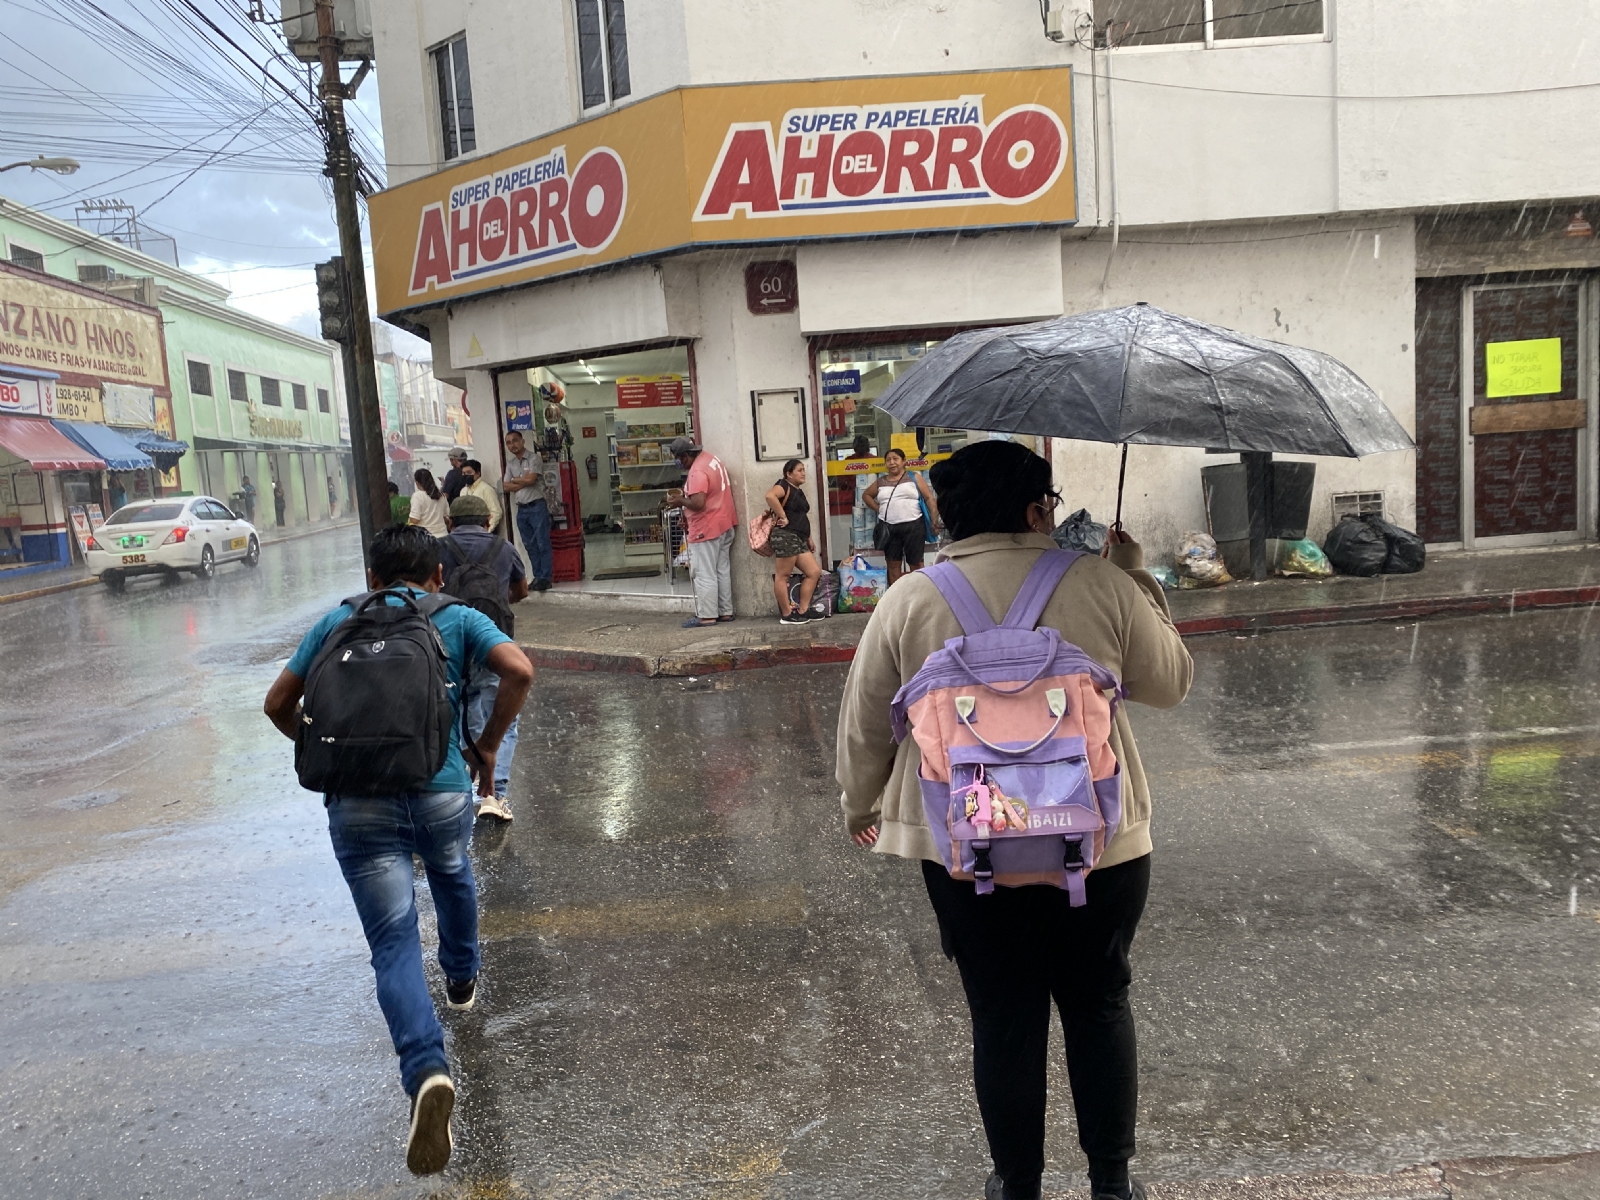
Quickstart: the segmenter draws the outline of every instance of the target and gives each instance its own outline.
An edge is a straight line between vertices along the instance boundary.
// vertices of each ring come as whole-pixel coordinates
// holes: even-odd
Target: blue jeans
[[[551,581],[553,572],[553,562],[550,532],[551,522],[547,501],[541,499],[528,504],[519,504],[516,509],[516,525],[529,559],[533,580]]]
[[[334,851],[355,903],[370,948],[379,1002],[400,1060],[403,1087],[412,1096],[429,1073],[448,1069],[442,1032],[424,976],[415,900],[413,854],[423,859],[436,913],[439,938],[438,961],[447,978],[459,981],[475,977],[480,969],[476,889],[468,854],[473,818],[471,796],[464,792],[423,792],[390,797],[329,797],[329,829]]]
[[[485,668],[469,681],[465,695],[467,725],[470,736],[475,740],[486,725],[496,700],[500,678]],[[496,796],[503,800],[507,794],[511,765],[518,738],[518,718],[514,718],[504,736],[497,752],[493,783]]]

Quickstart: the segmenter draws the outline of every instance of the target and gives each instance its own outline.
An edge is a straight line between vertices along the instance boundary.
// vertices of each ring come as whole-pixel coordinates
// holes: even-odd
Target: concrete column
[[[751,396],[753,390],[800,387],[805,389],[811,442],[808,466],[815,451],[818,431],[815,427],[809,353],[797,313],[754,315],[747,310],[743,270],[750,261],[785,257],[791,252],[768,250],[751,253],[728,253],[705,259],[698,264],[699,302],[702,335],[695,343],[696,400],[702,444],[725,464],[732,482],[739,524],[732,560],[735,609],[742,616],[776,615],[771,583],[772,561],[749,552],[746,536],[749,520],[765,506],[764,495],[781,473],[781,461],[760,461],[757,457]],[[826,488],[808,476],[806,491],[811,504],[814,528],[826,519]]]

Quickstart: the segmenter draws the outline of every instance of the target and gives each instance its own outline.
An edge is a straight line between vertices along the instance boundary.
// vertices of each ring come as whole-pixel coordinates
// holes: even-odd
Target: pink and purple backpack
[[[1061,579],[1080,552],[1053,550],[1040,555],[1001,624],[995,625],[971,584],[953,562],[938,563],[922,573],[937,586],[965,631],[931,655],[893,699],[892,714],[897,743],[910,730],[921,752],[920,782],[928,825],[952,877],[975,881],[978,894],[990,894],[994,887],[1046,883],[1068,890],[1072,907],[1085,903],[1084,882],[1121,820],[1121,770],[1108,741],[1117,703],[1125,695],[1115,675],[1051,628],[1036,625]]]

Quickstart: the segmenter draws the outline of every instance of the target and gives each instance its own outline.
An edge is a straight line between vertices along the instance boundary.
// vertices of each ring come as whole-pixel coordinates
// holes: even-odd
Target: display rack
[[[617,490],[614,507],[619,513],[623,530],[625,563],[659,562],[666,539],[659,502],[671,488],[680,487],[684,481],[683,471],[667,450],[672,440],[688,431],[687,411],[681,405],[668,408],[618,408],[613,417],[619,432],[612,440],[616,466]],[[621,428],[632,429],[642,425],[651,429],[651,434],[620,433]]]

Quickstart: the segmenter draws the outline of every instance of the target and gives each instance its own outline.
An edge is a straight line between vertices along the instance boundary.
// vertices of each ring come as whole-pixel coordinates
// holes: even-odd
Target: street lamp
[[[66,157],[45,157],[41,155],[33,160],[24,160],[0,166],[0,173],[19,167],[25,166],[35,170],[47,170],[63,175],[70,175],[76,172],[80,165],[77,160]]]

